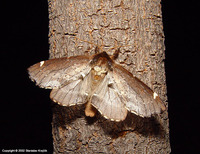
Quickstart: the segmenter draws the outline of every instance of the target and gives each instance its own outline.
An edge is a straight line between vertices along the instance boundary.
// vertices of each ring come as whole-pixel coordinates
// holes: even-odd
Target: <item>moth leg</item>
[[[91,101],[90,101],[86,103],[85,114],[86,116],[93,117],[96,115],[97,110],[92,106]]]

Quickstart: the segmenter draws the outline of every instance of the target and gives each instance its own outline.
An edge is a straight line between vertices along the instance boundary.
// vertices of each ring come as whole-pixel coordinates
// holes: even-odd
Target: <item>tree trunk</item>
[[[108,55],[112,55],[117,47],[121,46],[119,56],[116,62],[120,64],[145,83],[158,94],[167,106],[166,86],[164,62],[165,55],[164,38],[162,20],[161,7],[160,0],[133,0],[129,1],[125,0],[117,0],[113,1],[107,0],[99,0],[95,1],[91,0],[49,0],[49,30],[50,58],[56,58],[66,56],[71,56],[88,54],[89,55],[94,54],[96,45],[102,46],[101,51],[107,51]],[[53,109],[52,131],[53,135],[54,153],[132,153],[160,153],[170,153],[169,134],[169,124],[167,110],[160,115],[156,115],[150,118],[142,118],[131,113],[129,113],[126,119],[121,122],[113,122],[105,119],[99,114],[94,118],[89,118],[85,116],[84,111],[85,106],[64,107],[54,104]],[[108,49],[115,48],[111,50]]]

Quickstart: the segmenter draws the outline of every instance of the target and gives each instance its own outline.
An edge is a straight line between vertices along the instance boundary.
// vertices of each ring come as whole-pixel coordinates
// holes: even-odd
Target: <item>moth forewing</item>
[[[76,57],[65,58],[61,58],[48,60],[40,62],[28,68],[29,75],[32,80],[36,82],[37,85],[43,88],[47,88],[51,89],[61,87],[67,81],[73,80],[77,80],[81,75],[89,73],[88,67],[89,68],[90,57],[84,56],[74,56]],[[87,71],[88,69],[88,73]]]

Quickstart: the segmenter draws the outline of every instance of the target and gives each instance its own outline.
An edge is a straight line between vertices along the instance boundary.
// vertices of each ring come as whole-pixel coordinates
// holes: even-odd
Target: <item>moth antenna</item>
[[[117,51],[116,49],[114,53],[112,57],[111,55],[111,59],[114,60],[118,58],[120,50],[120,48],[117,49]]]
[[[81,41],[86,42],[93,45],[98,46],[98,45],[92,42],[78,38],[79,37],[74,36],[76,39]]]
[[[99,53],[99,47],[97,45],[95,49],[95,54]]]
[[[80,41],[86,42],[92,45],[96,46],[95,51],[95,53],[99,53],[99,48],[101,50],[102,49],[102,45],[100,46],[98,45],[98,41],[96,45],[95,43],[85,40],[81,39],[75,36],[72,36],[75,38]],[[90,50],[86,51],[89,52],[89,51]]]

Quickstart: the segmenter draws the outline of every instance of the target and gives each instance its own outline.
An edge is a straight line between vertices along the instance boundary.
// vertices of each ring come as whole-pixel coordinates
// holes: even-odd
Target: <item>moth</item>
[[[86,116],[94,117],[96,113],[96,108],[106,119],[110,119],[112,121],[122,121],[126,118],[128,111],[142,117],[150,117],[154,114],[159,114],[165,110],[165,105],[156,93],[154,92],[145,84],[127,70],[118,64],[116,64],[114,60],[116,59],[119,53],[119,48],[112,57],[105,52],[98,53],[91,56],[76,56],[53,59],[42,61],[28,68],[28,72],[31,80],[36,82],[36,86],[37,85],[42,88],[51,89],[50,98],[55,102],[63,106],[69,106],[81,104],[86,104],[85,111]]]

